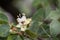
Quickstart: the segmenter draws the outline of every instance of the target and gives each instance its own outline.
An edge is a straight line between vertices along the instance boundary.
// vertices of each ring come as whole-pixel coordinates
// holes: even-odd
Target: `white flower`
[[[22,26],[21,29],[21,31],[24,31],[28,28],[26,26]]]
[[[21,25],[19,24],[16,25],[17,28],[21,28]]]
[[[23,15],[20,19],[18,15],[17,22],[20,23],[24,21],[26,21],[26,17],[24,13]]]
[[[24,24],[25,25],[29,24],[31,21],[31,19],[29,18],[27,19],[26,20]]]
[[[21,31],[25,31],[27,29],[27,25],[30,23],[31,19],[29,18],[27,19],[24,13],[23,15],[20,19],[18,16],[17,20],[18,24],[17,23],[16,27],[21,28]]]
[[[19,23],[21,22],[21,18],[18,17],[17,20],[18,24]]]
[[[11,30],[10,28],[10,32],[14,32]]]

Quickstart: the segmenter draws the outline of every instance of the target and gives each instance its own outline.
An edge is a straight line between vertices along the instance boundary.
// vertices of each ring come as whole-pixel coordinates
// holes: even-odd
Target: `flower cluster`
[[[19,28],[21,32],[22,31],[28,30],[27,29],[27,25],[31,22],[31,18],[26,18],[25,14],[23,12],[23,16],[20,18],[19,16],[21,15],[17,16],[17,20],[18,24],[14,27]],[[13,29],[17,30],[15,28]]]

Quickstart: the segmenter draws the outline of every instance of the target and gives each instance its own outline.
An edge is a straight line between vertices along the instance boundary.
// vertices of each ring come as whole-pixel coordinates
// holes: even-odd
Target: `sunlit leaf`
[[[0,24],[0,37],[5,37],[9,35],[10,26],[7,24]]]
[[[50,25],[50,31],[51,35],[55,36],[60,33],[60,22],[56,20],[53,20]]]

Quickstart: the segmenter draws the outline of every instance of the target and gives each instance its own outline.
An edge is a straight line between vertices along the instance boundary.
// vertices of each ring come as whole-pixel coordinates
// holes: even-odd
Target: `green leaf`
[[[16,35],[9,35],[7,39],[8,40],[24,40],[20,37],[22,36]]]
[[[37,33],[37,32],[39,28],[39,22],[35,21],[34,21],[29,28],[32,32]]]
[[[45,17],[45,10],[42,8],[40,8],[40,9],[36,11],[32,18],[32,20],[38,21],[42,21]]]
[[[32,20],[31,27],[30,25],[30,30],[36,33],[37,33],[37,32],[39,28],[39,21],[41,23],[45,16],[44,13],[45,15],[44,10],[42,7],[41,9],[37,10],[37,12],[33,15]]]
[[[40,4],[40,0],[34,0],[33,4],[34,6],[38,6]]]
[[[45,7],[45,13],[46,17],[49,15],[52,10],[50,6],[51,5]]]
[[[27,34],[32,38],[36,38],[37,36],[37,34],[29,30],[24,31],[27,33],[25,34]]]
[[[5,37],[9,35],[10,26],[7,24],[0,24],[0,37]]]
[[[35,33],[41,36],[42,37],[48,37],[50,32],[49,26],[45,24],[42,24],[44,19],[45,17],[45,10],[42,8],[38,10],[37,11],[33,16],[32,19],[33,20],[29,28],[29,30],[30,30]],[[41,26],[42,25],[42,28]]]
[[[60,40],[55,36],[51,39],[54,40]]]
[[[56,0],[58,1],[58,5],[57,3],[59,10],[60,8],[60,0]]]
[[[60,22],[57,20],[53,20],[50,25],[50,31],[51,35],[55,36],[60,33]]]
[[[8,23],[8,19],[7,16],[2,13],[0,13],[0,24],[7,23]]]
[[[42,37],[44,38],[45,37],[50,37],[50,29],[48,25],[46,24],[42,24],[39,28],[37,34],[41,35],[39,36]]]
[[[0,19],[0,24],[7,24],[8,22],[1,20]]]
[[[60,16],[60,12],[57,8],[56,10],[52,10],[46,18],[47,19],[51,19],[55,20],[59,18]]]

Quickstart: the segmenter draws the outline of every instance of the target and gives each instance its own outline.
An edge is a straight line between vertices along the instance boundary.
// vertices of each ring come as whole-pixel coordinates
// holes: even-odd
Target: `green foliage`
[[[6,23],[7,24],[8,23],[8,19],[7,16],[6,16],[2,13],[0,13],[0,24],[2,24]]]
[[[35,8],[41,7],[42,6],[43,7],[48,6],[49,2],[48,4],[48,0],[34,0],[33,5]],[[40,5],[41,5],[41,6],[40,7]]]
[[[8,19],[4,14],[0,13],[0,37],[5,37],[9,35],[9,32],[10,28],[8,24],[6,23],[8,23]]]
[[[37,40],[37,38],[41,38],[42,39],[42,38],[47,38],[46,40],[52,39],[51,40],[60,40],[58,38],[57,35],[59,35],[60,34],[60,0],[55,0],[55,1],[54,0],[34,0],[34,2],[32,3],[33,6],[36,10],[34,13],[32,17],[32,20],[29,26],[28,30],[25,31],[26,34],[25,35],[28,35],[30,38],[28,38],[29,40],[35,40],[36,39]],[[7,37],[6,40],[24,40],[25,38],[24,34],[23,36],[17,34],[12,34],[8,32],[10,31],[10,27],[8,23],[8,18],[7,18],[8,17],[3,14],[3,12],[0,12],[0,37]],[[28,9],[26,6],[24,6],[21,8],[21,11],[25,12],[25,13],[29,13],[31,10]],[[47,24],[44,21],[46,19],[46,22],[50,20],[52,20],[49,24]],[[59,6],[55,8],[55,10],[51,9],[54,8],[55,6]],[[52,4],[54,5],[56,3],[56,5],[55,5],[54,7],[52,7]],[[58,3],[56,3],[58,1]],[[1,40],[3,40],[2,38]],[[45,39],[43,39],[43,40],[45,40]],[[27,37],[26,37],[27,38]],[[5,39],[4,39],[5,40]]]
[[[43,8],[40,8],[40,9],[36,11],[32,18],[32,20],[38,21],[42,21],[43,20],[45,16],[45,12]]]
[[[8,40],[24,40],[20,37],[22,36],[16,35],[9,35],[7,39]]]
[[[60,33],[60,22],[56,20],[53,20],[50,25],[50,28],[51,34],[55,36]]]
[[[49,16],[48,14],[47,19],[49,19],[58,20],[60,17],[60,13],[58,9],[50,11]]]
[[[9,35],[9,32],[10,28],[8,24],[0,24],[0,37],[5,37]]]
[[[24,31],[26,32],[26,35],[27,33],[30,37],[31,38],[36,38],[37,36],[37,34],[29,30]]]

